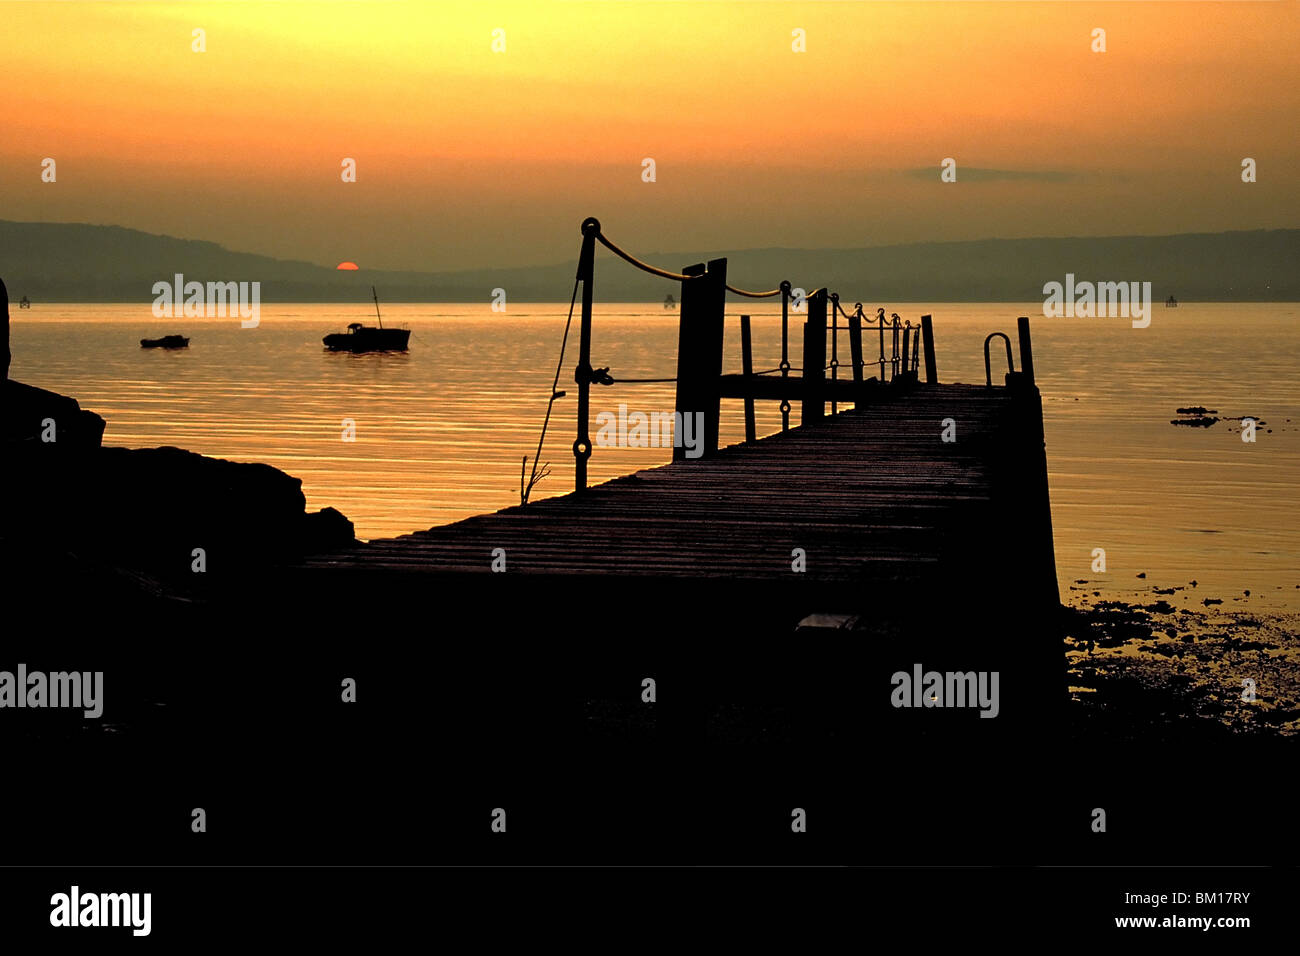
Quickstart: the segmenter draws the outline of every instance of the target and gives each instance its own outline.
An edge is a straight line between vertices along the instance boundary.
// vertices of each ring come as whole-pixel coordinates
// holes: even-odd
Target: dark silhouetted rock
[[[334,509],[307,515],[300,480],[268,465],[211,458],[173,447],[142,449],[101,447],[104,419],[80,408],[76,400],[7,380],[3,424],[6,467],[4,541],[11,554],[65,552],[82,562],[145,572],[186,588],[203,588],[210,579],[234,580],[261,566],[293,561],[314,550],[337,549],[354,543],[352,523]],[[55,421],[56,442],[41,441],[46,418]]]
[[[333,507],[327,507],[318,512],[308,513],[303,516],[301,540],[305,551],[309,553],[350,546],[356,542],[353,523]]]
[[[4,385],[4,408],[2,421],[3,439],[7,446],[14,442],[45,446],[43,450],[49,453],[100,447],[106,422],[97,414],[81,409],[77,400],[6,378]]]

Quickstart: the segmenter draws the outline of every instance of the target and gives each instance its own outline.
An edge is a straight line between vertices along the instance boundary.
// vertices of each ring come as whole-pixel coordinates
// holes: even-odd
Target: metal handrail
[[[1014,373],[1014,367],[1011,342],[1008,336],[1002,332],[993,332],[988,335],[984,342],[984,354],[986,373],[986,387],[992,387],[991,370],[991,362],[989,349],[990,343],[995,337],[1000,337],[1004,340],[1009,373]]]

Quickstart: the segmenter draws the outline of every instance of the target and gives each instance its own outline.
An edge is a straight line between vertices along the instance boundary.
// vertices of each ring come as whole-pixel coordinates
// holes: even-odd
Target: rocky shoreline
[[[1134,739],[1147,737],[1300,736],[1300,642],[1297,615],[1277,612],[1244,614],[1238,609],[1220,608],[1218,600],[1206,599],[1204,609],[1176,608],[1163,599],[1144,604],[1076,598],[1076,606],[1063,608],[1065,650],[1070,688],[1070,722],[1076,733],[1103,733]]]
[[[6,510],[2,541],[11,561],[50,562],[83,579],[108,574],[103,583],[156,594],[201,591],[208,576],[229,580],[257,567],[297,560],[307,554],[355,544],[352,522],[333,508],[308,513],[300,480],[266,464],[234,462],[171,447],[137,449],[102,445],[105,420],[68,397],[7,379],[4,384],[3,442],[5,449]]]

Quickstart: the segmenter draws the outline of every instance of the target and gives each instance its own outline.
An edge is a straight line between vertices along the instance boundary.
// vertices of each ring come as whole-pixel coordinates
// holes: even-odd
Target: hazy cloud
[[[1077,173],[1055,170],[1012,170],[992,169],[963,166],[958,162],[957,171],[957,181],[973,181],[977,182],[996,181],[1018,181],[1067,182],[1078,178]],[[939,164],[935,166],[904,170],[904,175],[913,178],[938,180],[941,170]]]

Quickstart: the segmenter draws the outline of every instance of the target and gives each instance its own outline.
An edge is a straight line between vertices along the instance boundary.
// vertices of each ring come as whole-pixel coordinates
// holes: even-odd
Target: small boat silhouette
[[[19,302],[19,309],[31,309],[31,303],[28,297],[25,294]]]
[[[1166,307],[1177,307],[1178,303],[1176,299],[1172,294],[1167,299],[1165,303]]]
[[[407,351],[410,329],[385,329],[382,325],[377,294],[372,285],[372,294],[375,301],[378,327],[367,327],[358,322],[349,324],[347,333],[334,333],[324,336],[323,341],[326,348],[331,351],[346,351],[355,353],[379,351]]]
[[[366,327],[359,323],[350,323],[346,333],[333,333],[325,336],[322,340],[329,351],[367,352],[374,351],[404,351],[408,349],[409,330]]]
[[[670,294],[666,296],[664,303],[664,309],[676,309],[676,303],[672,295]]]
[[[145,338],[140,340],[141,348],[155,348],[174,349],[187,348],[189,344],[189,338],[178,335],[170,335],[155,339],[151,339]]]

